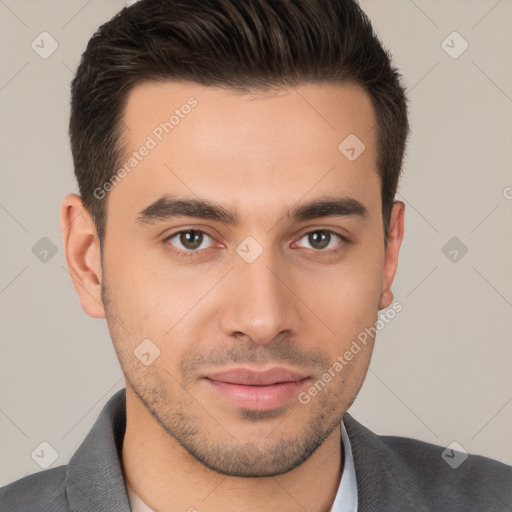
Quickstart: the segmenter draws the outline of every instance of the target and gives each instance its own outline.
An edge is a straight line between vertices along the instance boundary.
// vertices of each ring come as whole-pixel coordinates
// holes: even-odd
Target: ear
[[[388,244],[386,248],[380,299],[379,308],[384,309],[390,306],[394,298],[391,287],[397,270],[399,253],[404,233],[404,220],[405,204],[401,201],[395,201],[391,214],[388,238]]]
[[[100,246],[95,224],[90,214],[84,206],[80,197],[76,194],[69,194],[62,200],[60,214],[60,224],[64,249],[69,272],[78,295],[82,308],[87,315],[96,318],[105,318],[105,312],[101,295],[101,286],[102,276]]]

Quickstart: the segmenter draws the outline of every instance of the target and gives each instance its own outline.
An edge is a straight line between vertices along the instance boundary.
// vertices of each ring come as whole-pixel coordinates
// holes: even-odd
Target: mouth
[[[261,371],[257,371],[247,368],[235,368],[228,370],[209,374],[203,379],[208,388],[232,406],[248,410],[267,411],[283,406],[297,395],[298,391],[309,381],[310,377],[304,373],[293,371],[280,367],[276,367]]]

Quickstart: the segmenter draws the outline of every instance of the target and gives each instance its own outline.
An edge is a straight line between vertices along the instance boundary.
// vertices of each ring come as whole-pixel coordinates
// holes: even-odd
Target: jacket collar
[[[397,512],[413,511],[418,512],[425,510],[419,503],[418,488],[418,483],[415,476],[403,461],[388,446],[380,437],[369,430],[346,413],[343,420],[351,443],[358,490],[358,512],[380,512],[390,510]]]
[[[93,512],[104,510],[111,512],[131,512],[121,464],[122,445],[126,426],[126,408],[125,389],[123,388],[112,396],[104,407],[94,425],[68,464],[66,474],[66,494],[69,506],[72,511]]]

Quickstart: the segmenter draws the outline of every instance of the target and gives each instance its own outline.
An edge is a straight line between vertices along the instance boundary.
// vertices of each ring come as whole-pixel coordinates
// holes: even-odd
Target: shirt
[[[341,440],[344,452],[344,464],[343,471],[337,493],[332,507],[330,512],[357,512],[358,503],[356,478],[351,446],[345,426],[341,422]],[[156,512],[146,504],[136,493],[126,480],[126,485],[130,504],[132,512]]]

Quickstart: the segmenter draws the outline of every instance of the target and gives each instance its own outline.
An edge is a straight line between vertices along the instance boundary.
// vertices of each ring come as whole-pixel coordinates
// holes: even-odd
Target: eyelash
[[[204,231],[196,229],[185,229],[173,233],[164,239],[164,245],[168,251],[179,256],[191,257],[198,256],[211,248],[186,251],[177,249],[168,242],[180,234],[192,232],[199,233],[205,235],[213,240],[213,237]],[[341,240],[341,245],[348,245],[352,242],[348,238],[334,231],[327,229],[317,229],[306,232],[299,239],[299,240],[310,234],[319,232],[328,233],[337,237]],[[326,250],[327,249],[310,249],[320,253],[329,254],[339,252],[339,248],[331,249]]]

